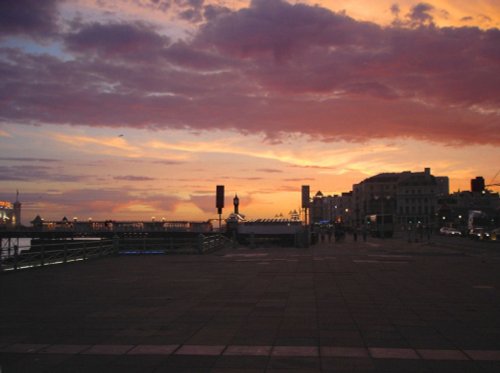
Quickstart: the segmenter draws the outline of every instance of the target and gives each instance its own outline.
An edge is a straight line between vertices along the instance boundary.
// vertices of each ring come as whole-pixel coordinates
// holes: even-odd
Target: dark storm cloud
[[[242,57],[249,57],[254,55],[271,53],[276,59],[280,60],[315,46],[344,46],[360,43],[375,42],[380,31],[378,27],[369,23],[357,22],[348,17],[317,6],[313,7],[303,4],[292,5],[280,0],[253,0],[249,7],[216,19],[202,26],[197,41],[213,46],[223,52]]]
[[[133,0],[138,5],[146,8],[158,10],[164,12],[170,11],[174,8],[178,9],[178,15],[180,18],[188,21],[197,22],[201,21],[203,18],[203,10],[204,0]]]
[[[164,49],[162,55],[165,59],[167,61],[176,65],[194,69],[207,70],[212,70],[230,67],[235,67],[234,61],[212,52],[208,50],[196,49],[193,46],[182,41],[179,41]]]
[[[65,43],[68,49],[75,53],[94,53],[104,58],[131,58],[145,60],[154,58],[165,45],[169,42],[168,38],[161,36],[149,26],[138,22],[134,23],[123,23],[109,24],[93,23],[88,25],[84,25],[78,30],[70,34],[65,37]]]
[[[432,24],[433,22],[433,17],[430,13],[434,8],[433,6],[427,3],[420,3],[414,6],[413,6],[408,16],[412,25],[417,26]]]
[[[226,15],[231,13],[231,11],[229,8],[222,6],[212,5],[208,5],[204,7],[204,18],[209,21],[213,21],[216,18],[222,15]]]
[[[192,39],[172,43],[155,29],[143,23],[93,23],[79,26],[63,38],[75,58],[64,60],[46,55],[30,55],[14,49],[3,49],[0,61],[0,100],[4,104],[0,113],[0,121],[26,123],[85,124],[93,126],[127,126],[139,128],[188,128],[196,130],[235,129],[245,133],[264,133],[267,138],[275,142],[288,133],[301,133],[326,141],[364,141],[375,138],[408,137],[450,144],[465,143],[500,144],[499,118],[500,76],[500,33],[498,29],[483,30],[471,27],[440,28],[432,23],[433,6],[423,3],[416,4],[398,25],[387,27],[357,21],[342,13],[336,13],[322,7],[288,3],[280,0],[253,0],[249,7],[234,11],[218,9],[200,26]],[[207,13],[212,8],[187,2],[183,5],[201,8]]]
[[[38,38],[53,35],[57,29],[57,4],[61,1],[57,0],[2,0],[0,3],[0,37],[7,35],[26,35]]]

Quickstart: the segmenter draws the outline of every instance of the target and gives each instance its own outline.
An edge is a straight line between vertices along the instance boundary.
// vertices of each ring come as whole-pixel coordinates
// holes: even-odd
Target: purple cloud
[[[132,192],[122,189],[105,188],[101,189],[76,189],[65,191],[52,191],[33,193],[20,191],[20,200],[23,205],[23,214],[25,222],[32,219],[38,214],[48,220],[57,220],[65,216],[71,217],[78,216],[81,220],[89,217],[88,213],[92,211],[92,219],[99,220],[109,219],[118,220],[129,219],[131,215],[136,219],[150,219],[150,212],[141,215],[128,208],[136,204],[147,205],[159,213],[167,213],[175,210],[182,200],[176,196],[162,195],[150,195],[139,197]],[[0,199],[11,200],[15,199],[15,194],[0,194]]]
[[[0,157],[0,161],[4,161],[25,162],[33,163],[31,162],[50,163],[61,162],[61,160],[60,159],[42,158],[19,157]]]
[[[109,24],[95,23],[82,25],[81,28],[65,37],[65,44],[68,49],[74,53],[94,53],[103,58],[130,58],[142,60],[149,60],[155,57],[160,52],[163,47],[169,43],[169,39],[158,34],[152,27],[137,21],[136,23],[117,23]]]
[[[43,166],[22,165],[20,166],[0,166],[0,173],[3,181],[40,181],[42,180],[47,181],[70,182],[76,182],[84,180],[87,176],[72,175],[61,173],[51,167]]]
[[[263,168],[259,169],[257,169],[255,170],[259,172],[272,173],[282,173],[283,171],[279,169]]]
[[[83,25],[62,37],[74,59],[64,60],[46,55],[30,55],[14,49],[1,49],[0,70],[0,100],[4,104],[0,113],[0,121],[12,123],[44,123],[145,128],[174,128],[199,130],[234,129],[246,133],[263,133],[271,143],[278,143],[283,134],[302,133],[324,141],[364,141],[376,138],[408,137],[450,144],[468,143],[500,144],[500,133],[495,130],[500,92],[500,33],[498,29],[485,30],[469,27],[440,28],[431,24],[432,6],[421,3],[412,8],[408,18],[425,24],[417,27],[405,24],[389,27],[359,21],[321,7],[302,4],[293,5],[281,0],[253,0],[246,9],[215,11],[197,30],[193,38],[172,43],[155,29],[142,23],[95,23]],[[183,5],[203,7],[200,2]]]
[[[190,202],[191,202],[202,211],[206,213],[216,213],[215,200],[215,196],[213,195],[190,195]],[[227,204],[227,200],[225,204],[226,206]]]
[[[113,177],[114,180],[127,181],[151,181],[158,180],[155,178],[147,177],[143,176],[125,175],[123,176],[117,176]]]
[[[57,6],[60,0],[2,0],[0,3],[0,36],[11,35],[26,35],[38,38],[54,35],[57,30]]]
[[[407,16],[410,22],[410,25],[415,27],[418,26],[429,25],[433,24],[433,17],[430,13],[434,8],[433,6],[427,3],[419,3],[412,7],[411,10]]]
[[[197,42],[212,45],[222,52],[241,57],[248,57],[261,54],[271,54],[276,60],[281,61],[288,59],[295,53],[318,46],[337,46],[355,44],[367,39],[372,42],[376,42],[379,28],[372,24],[357,22],[342,14],[338,14],[317,6],[313,7],[299,3],[292,5],[282,0],[252,0],[249,7],[218,18],[202,26],[197,37]]]

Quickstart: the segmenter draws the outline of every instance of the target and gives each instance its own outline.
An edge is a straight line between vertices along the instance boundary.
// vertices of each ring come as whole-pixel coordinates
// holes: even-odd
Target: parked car
[[[443,227],[441,228],[440,229],[440,234],[447,235],[456,236],[460,236],[463,234],[458,229],[450,227]]]
[[[483,228],[471,228],[469,232],[469,237],[473,239],[481,240],[485,240],[490,239],[490,233],[488,232]]]

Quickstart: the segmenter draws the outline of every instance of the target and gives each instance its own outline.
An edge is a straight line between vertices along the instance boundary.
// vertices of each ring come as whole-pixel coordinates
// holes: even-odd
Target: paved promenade
[[[2,373],[21,372],[346,372],[500,372],[500,246],[493,242],[479,249],[462,245],[455,247],[452,240],[433,245],[409,243],[399,240],[374,240],[353,242],[349,236],[344,243],[330,245],[325,243],[306,249],[286,248],[230,249],[203,256],[120,256],[0,275],[0,364]]]

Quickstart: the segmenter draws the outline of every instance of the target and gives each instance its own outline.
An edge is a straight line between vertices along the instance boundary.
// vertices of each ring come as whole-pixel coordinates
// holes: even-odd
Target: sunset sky
[[[240,198],[240,210],[250,218],[272,217],[300,207],[300,185],[311,185],[311,191],[335,194],[350,191],[353,184],[381,172],[421,171],[428,166],[436,176],[449,176],[451,190],[470,190],[470,179],[480,175],[490,184],[500,168],[500,1],[494,0],[385,1],[361,0],[286,1],[282,0],[3,0],[0,6],[0,200],[13,201],[19,189],[25,225],[39,213],[46,220],[77,217],[81,219],[149,220],[153,217],[171,220],[204,220],[217,217],[214,196],[217,183],[226,185],[226,215],[231,212],[231,200],[236,192]]]

